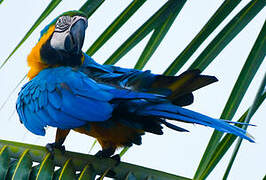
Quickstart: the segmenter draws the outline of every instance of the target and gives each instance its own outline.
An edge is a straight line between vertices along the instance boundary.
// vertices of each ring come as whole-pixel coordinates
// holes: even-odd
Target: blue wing
[[[19,94],[17,102],[17,110],[23,124],[32,132],[38,135],[45,135],[45,130],[43,129],[47,126],[53,126],[62,129],[69,129],[79,127],[91,122],[95,122],[106,121],[112,116],[112,112],[115,105],[111,104],[109,101],[115,98],[118,99],[129,99],[144,98],[157,99],[158,95],[132,92],[132,91],[124,89],[117,89],[108,85],[100,84],[89,78],[83,73],[69,67],[60,67],[56,68],[50,68],[43,70],[33,79],[24,86]]]
[[[97,63],[88,55],[84,54],[84,64],[80,67],[80,71],[84,72],[87,76],[93,79],[98,82],[116,86],[129,89],[140,92],[145,92],[159,94],[167,96],[170,101],[174,104],[180,106],[186,106],[192,104],[194,99],[192,92],[198,89],[217,81],[217,79],[213,76],[201,75],[199,70],[192,70],[186,71],[178,76],[167,76],[155,74],[152,74],[151,71],[142,71],[134,69],[121,68],[116,66],[110,65],[101,65]]]
[[[112,94],[102,90],[94,81],[88,78],[84,74],[65,67],[46,69],[42,71],[32,80],[24,86],[19,94],[17,102],[17,110],[22,122],[32,132],[39,135],[44,135],[45,133],[44,126],[52,126],[64,129],[68,129],[78,127],[83,125],[90,121],[105,121],[110,117],[113,109],[112,105],[107,102],[113,98]]]

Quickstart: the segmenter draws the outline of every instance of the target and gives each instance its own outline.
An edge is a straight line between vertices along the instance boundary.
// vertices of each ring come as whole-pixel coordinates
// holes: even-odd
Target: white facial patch
[[[64,32],[54,32],[51,39],[50,44],[52,48],[59,50],[63,50],[65,49],[64,45],[66,37],[69,33],[69,30],[68,30]]]
[[[54,32],[51,39],[50,44],[52,48],[59,50],[64,50],[65,48],[65,40],[68,35],[69,35],[71,27],[79,20],[81,19],[85,21],[85,22],[87,26],[87,20],[85,17],[79,16],[72,16],[74,17],[67,16],[63,16],[59,18],[56,23]]]

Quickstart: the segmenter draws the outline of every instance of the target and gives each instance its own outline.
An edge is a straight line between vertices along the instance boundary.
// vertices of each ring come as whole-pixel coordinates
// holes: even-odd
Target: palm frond
[[[55,153],[54,158],[52,158],[50,153],[48,153],[45,147],[2,140],[0,140],[0,169],[1,177],[11,177],[17,179],[29,179],[29,177],[36,177],[36,179],[42,179],[45,177],[59,177],[59,179],[86,179],[87,177],[91,177],[95,178],[95,175],[102,175],[105,171],[111,167],[112,173],[114,175],[106,175],[116,179],[125,179],[129,176],[133,176],[137,179],[144,179],[150,176],[152,176],[154,180],[190,180],[187,178],[151,169],[122,162],[117,166],[115,165],[117,162],[111,159],[99,159],[94,156],[83,154],[71,152],[67,152],[64,154],[56,150]],[[41,163],[32,167],[33,162]],[[59,169],[55,171],[55,167],[59,167]],[[13,161],[13,164],[8,162]],[[10,164],[7,167],[6,164]]]

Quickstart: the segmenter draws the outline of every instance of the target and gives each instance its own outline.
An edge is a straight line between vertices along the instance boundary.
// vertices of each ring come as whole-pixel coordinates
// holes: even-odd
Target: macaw
[[[83,46],[87,21],[86,15],[78,11],[70,11],[59,16],[41,31],[41,37],[28,56],[27,61],[30,69],[27,75],[30,80],[22,88],[18,96],[16,107],[20,120],[29,131],[37,135],[45,136],[45,127],[50,126],[57,128],[55,143],[47,144],[47,148],[50,152],[55,148],[64,149],[63,143],[70,130],[76,131],[96,138],[103,148],[96,155],[103,158],[112,156],[118,147],[132,146],[132,144],[141,145],[141,136],[147,132],[161,135],[163,126],[182,132],[188,131],[169,122],[171,120],[208,126],[223,132],[231,133],[254,143],[253,139],[244,129],[228,124],[234,122],[212,118],[196,112],[183,108],[193,102],[193,91],[217,81],[214,76],[201,75],[199,70],[193,70],[187,71],[178,76],[166,76],[153,74],[149,71],[121,68],[116,66],[99,64],[81,50]]]

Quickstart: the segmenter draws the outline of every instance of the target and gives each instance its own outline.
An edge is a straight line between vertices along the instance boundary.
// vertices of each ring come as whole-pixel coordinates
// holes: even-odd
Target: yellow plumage
[[[40,55],[40,50],[43,44],[47,41],[54,31],[55,27],[54,25],[51,25],[46,33],[40,38],[39,42],[35,45],[30,53],[27,58],[28,65],[30,68],[29,72],[28,72],[27,76],[30,80],[36,76],[41,70],[48,67],[48,65],[43,62]]]

